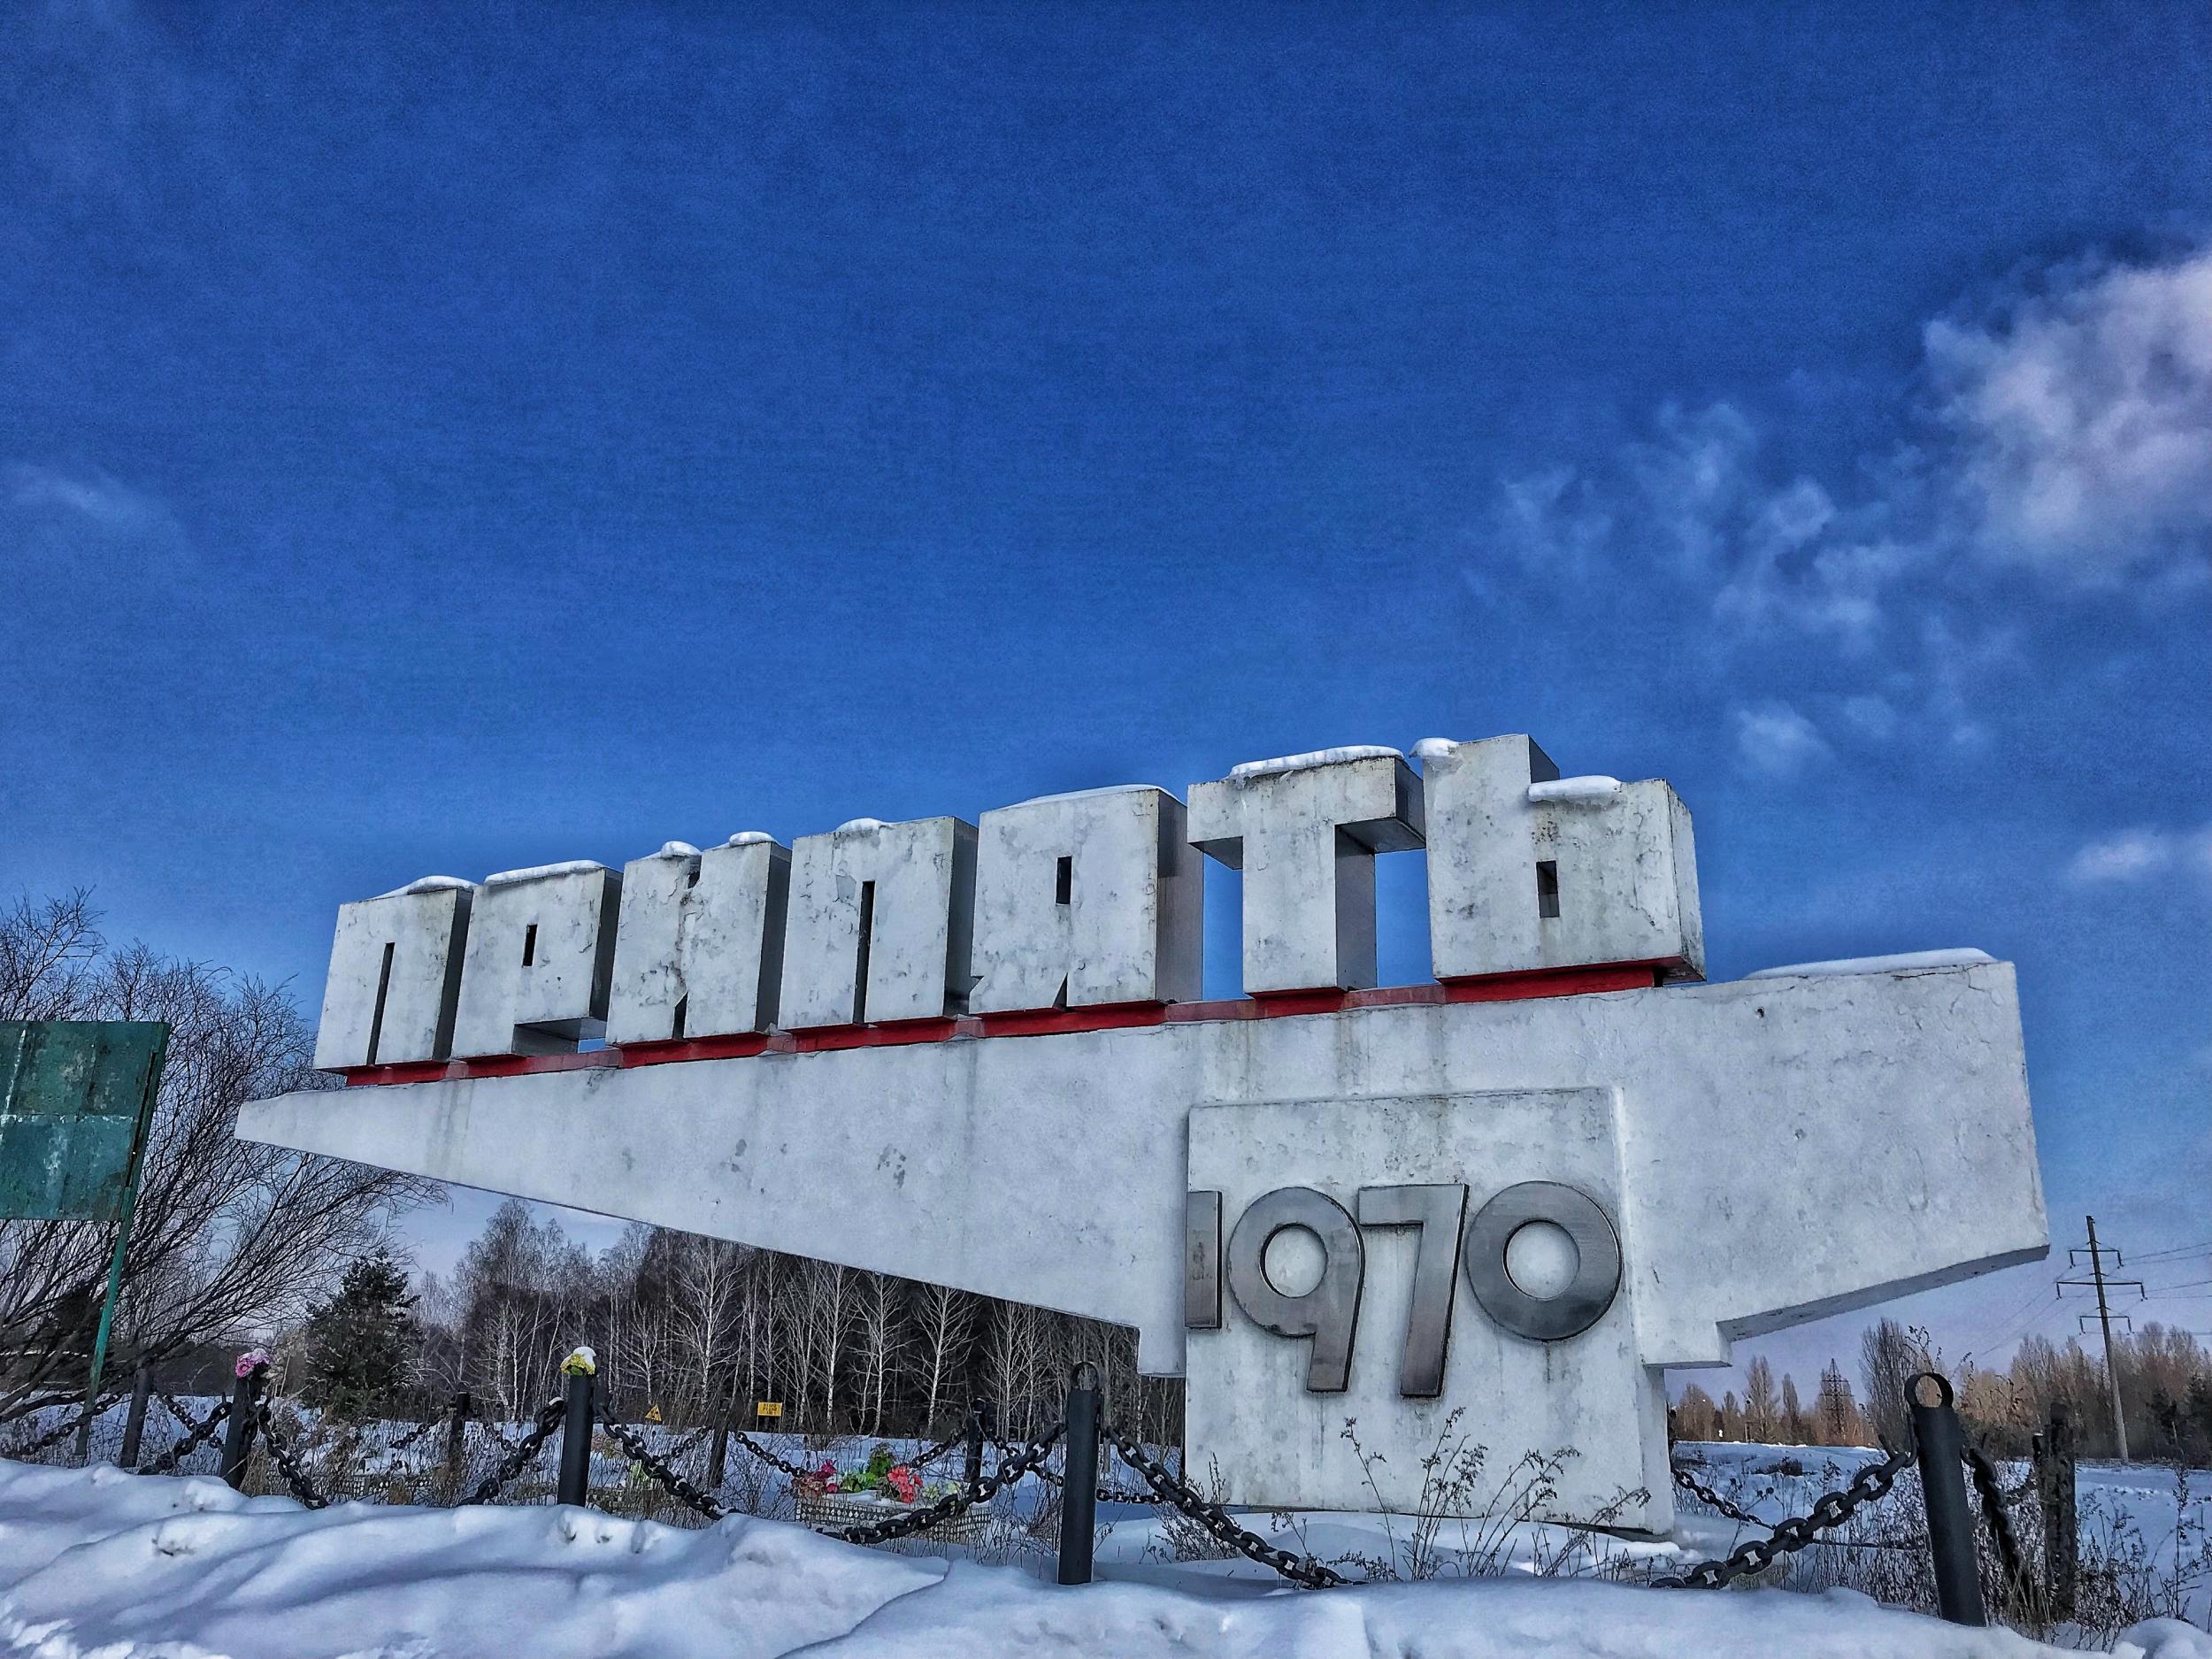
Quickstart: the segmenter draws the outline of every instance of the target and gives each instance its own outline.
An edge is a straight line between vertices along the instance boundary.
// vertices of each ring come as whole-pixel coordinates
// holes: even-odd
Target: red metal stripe
[[[758,1033],[741,1033],[631,1045],[577,1054],[493,1056],[465,1061],[415,1063],[347,1070],[341,1072],[348,1087],[383,1086],[603,1067],[625,1068],[772,1053],[807,1053],[969,1039],[1009,1038],[1210,1021],[1295,1017],[1367,1008],[1535,999],[1653,987],[1683,964],[1678,958],[1519,972],[1409,986],[1350,991],[1329,988],[1180,1004],[1133,1003]]]

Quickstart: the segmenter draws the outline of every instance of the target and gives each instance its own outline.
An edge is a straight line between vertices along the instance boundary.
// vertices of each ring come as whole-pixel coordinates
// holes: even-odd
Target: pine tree
[[[411,1378],[418,1337],[405,1272],[382,1250],[355,1262],[346,1271],[335,1297],[311,1315],[307,1325],[308,1356],[303,1394],[310,1403],[326,1409],[342,1418],[361,1419],[373,1413]]]

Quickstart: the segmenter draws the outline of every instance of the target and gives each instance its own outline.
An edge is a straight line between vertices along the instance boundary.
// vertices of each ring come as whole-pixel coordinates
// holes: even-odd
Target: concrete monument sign
[[[1727,1363],[1732,1339],[2039,1256],[2047,1249],[2012,969],[1970,950],[1806,968],[1706,985],[1690,816],[1665,783],[1566,777],[1524,735],[1394,749],[1352,748],[1248,764],[1176,797],[1146,786],[1048,797],[962,819],[852,823],[784,848],[756,832],[703,852],[676,842],[623,870],[577,863],[462,882],[435,877],[341,910],[317,1061],[360,1087],[256,1102],[241,1117],[245,1136],[1018,1300],[1133,1326],[1143,1370],[1187,1378],[1187,1449],[1244,1503],[1350,1509],[1414,1502],[1425,1454],[1455,1407],[1499,1469],[1525,1452],[1574,1448],[1550,1514],[1656,1528],[1670,1522],[1662,1369]],[[1375,989],[1375,856],[1426,848],[1432,983]],[[1243,869],[1242,999],[1198,1001],[1204,859]],[[1381,1462],[1363,1469],[1340,1432],[1349,1417]],[[854,1202],[826,1210],[813,1198],[832,1179]]]

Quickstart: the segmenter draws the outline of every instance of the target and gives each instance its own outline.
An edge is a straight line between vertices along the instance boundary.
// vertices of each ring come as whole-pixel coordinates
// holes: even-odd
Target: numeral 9
[[[1561,1183],[1533,1181],[1507,1187],[1467,1219],[1468,1187],[1457,1182],[1363,1187],[1356,1197],[1357,1220],[1330,1195],[1305,1186],[1278,1188],[1248,1205],[1227,1240],[1226,1273],[1230,1293],[1253,1322],[1279,1336],[1311,1339],[1306,1387],[1316,1393],[1346,1389],[1364,1282],[1363,1226],[1412,1225],[1420,1228],[1407,1328],[1399,1369],[1399,1393],[1408,1397],[1434,1397],[1441,1394],[1456,1279],[1463,1266],[1475,1301],[1503,1328],[1529,1340],[1558,1341],[1580,1334],[1601,1318],[1617,1294],[1623,1267],[1617,1236],[1606,1210],[1586,1194]],[[1221,1322],[1221,1202],[1218,1192],[1192,1192],[1187,1197],[1186,1324],[1192,1330],[1219,1329]],[[1506,1263],[1508,1247],[1522,1228],[1540,1221],[1564,1230],[1574,1245],[1578,1263],[1571,1281],[1555,1296],[1535,1296],[1515,1281]],[[1265,1271],[1267,1249],[1277,1234],[1295,1226],[1314,1233],[1325,1251],[1322,1276],[1310,1290],[1294,1296],[1279,1290]]]

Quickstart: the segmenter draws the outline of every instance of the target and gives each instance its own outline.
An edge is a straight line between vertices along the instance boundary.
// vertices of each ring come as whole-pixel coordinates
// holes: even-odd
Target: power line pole
[[[2143,1280],[2108,1279],[2101,1258],[2107,1253],[2114,1255],[2116,1265],[2124,1266],[2124,1258],[2116,1248],[2099,1246],[2093,1216],[2085,1217],[2088,1243],[2085,1248],[2070,1249],[2070,1269],[2078,1264],[2078,1256],[2087,1255],[2092,1276],[2087,1279],[2061,1279],[2056,1283],[2062,1295],[2064,1287],[2094,1288],[2099,1320],[2101,1329],[2110,1405],[2120,1463],[2126,1464],[2130,1460],[2108,1297],[2108,1286],[2131,1285],[2139,1291],[2139,1300],[2146,1294]]]

